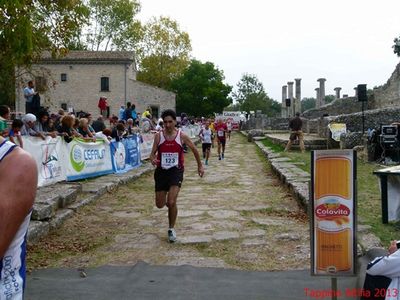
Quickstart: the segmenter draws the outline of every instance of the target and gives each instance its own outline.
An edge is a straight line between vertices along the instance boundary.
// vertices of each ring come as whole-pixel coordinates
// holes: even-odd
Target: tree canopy
[[[49,50],[55,55],[64,52],[67,45],[73,38],[88,16],[88,9],[81,0],[59,1],[33,0],[2,0],[0,4],[0,68],[2,71],[0,75],[0,102],[11,105],[14,103],[15,93],[15,68],[18,66],[28,66],[38,58],[43,50]]]
[[[126,47],[127,44],[137,41],[140,30],[140,22],[134,19],[139,12],[141,7],[139,2],[136,0],[88,0],[88,6],[90,10],[90,16],[88,26],[84,29],[87,31],[86,40],[87,49],[92,50],[105,50],[103,51]]]
[[[203,63],[197,60],[192,60],[188,68],[183,73],[181,76],[173,80],[171,86],[174,92],[177,94],[176,101],[177,112],[180,113],[184,112],[193,116],[211,116],[215,113],[222,113],[223,109],[231,103],[231,99],[229,97],[232,87],[223,83],[224,77],[223,72],[215,67],[213,63],[209,62]]]
[[[398,38],[397,36],[394,40],[394,45],[392,47],[395,54],[399,57],[400,57],[400,35]]]
[[[279,114],[281,109],[281,105],[273,99],[269,98],[266,92],[265,92],[263,84],[259,80],[254,74],[246,74],[248,73],[242,75],[242,77],[238,83],[236,90],[233,94],[233,98],[239,106],[241,111],[254,111],[261,110],[263,114],[270,116],[275,116]]]
[[[146,24],[142,27],[142,40],[134,48],[137,55],[139,70],[137,77],[138,80],[166,89],[170,89],[172,80],[179,77],[190,64],[190,53],[192,49],[189,34],[181,30],[177,22],[167,17],[161,17],[159,18],[153,18]]]

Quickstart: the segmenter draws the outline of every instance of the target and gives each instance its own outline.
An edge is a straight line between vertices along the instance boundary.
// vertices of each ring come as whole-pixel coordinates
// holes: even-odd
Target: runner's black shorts
[[[218,138],[218,143],[219,143],[223,146],[225,146],[226,142],[226,139],[224,138],[222,139]]]
[[[155,186],[155,190],[156,192],[161,191],[169,191],[170,187],[173,186],[177,186],[180,188],[182,184],[183,180],[184,169],[180,169],[176,167],[174,167],[167,170],[160,168],[156,168],[154,174]]]
[[[211,148],[211,143],[202,143],[202,151],[205,152],[206,152],[207,148],[209,151]]]

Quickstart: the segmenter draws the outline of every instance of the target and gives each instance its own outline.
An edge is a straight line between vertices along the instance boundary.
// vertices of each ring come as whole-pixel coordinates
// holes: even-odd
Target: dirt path
[[[134,264],[141,260],[152,264],[171,265],[189,264],[194,266],[231,268],[253,270],[282,270],[307,268],[309,264],[309,228],[305,214],[299,209],[297,203],[287,192],[273,175],[254,145],[250,143],[241,134],[234,134],[228,143],[224,161],[217,161],[216,148],[212,149],[212,156],[204,178],[198,178],[196,164],[191,153],[186,154],[185,177],[178,201],[178,213],[177,226],[178,242],[174,244],[167,243],[167,230],[168,224],[166,208],[159,210],[154,206],[154,185],[152,173],[147,175],[134,182],[100,198],[95,204],[85,207],[59,229],[44,239],[36,246],[29,248],[28,261],[29,268],[37,268],[50,266],[65,267],[82,267],[104,265],[119,265]]]

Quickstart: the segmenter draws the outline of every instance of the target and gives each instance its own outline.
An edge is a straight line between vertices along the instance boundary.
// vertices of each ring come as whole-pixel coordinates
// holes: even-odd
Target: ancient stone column
[[[295,84],[296,82],[295,89],[296,100],[295,103],[295,113],[299,112],[300,114],[301,112],[301,79],[297,78],[296,80],[295,78]]]
[[[340,94],[341,88],[339,87],[335,87],[334,90],[336,94],[335,93],[336,99],[340,99]]]
[[[320,99],[320,90],[319,88],[315,88],[316,94],[316,102],[315,106],[316,104],[315,108],[318,108],[316,109],[320,108],[321,105],[319,104],[321,104]]]
[[[293,93],[293,86],[294,82],[288,82],[288,98],[290,98],[291,104],[291,105],[288,110],[289,114],[288,113],[288,117],[293,117],[294,115],[294,108]]]
[[[326,105],[325,104],[325,100],[324,102],[325,94],[325,83],[326,79],[324,78],[320,78],[316,81],[318,81],[320,85],[319,87],[320,91],[319,89],[320,97],[320,106]]]
[[[357,99],[358,95],[358,88],[356,87],[354,87],[355,92],[355,96]]]
[[[282,88],[282,102],[281,106],[282,106],[281,112],[281,116],[284,118],[286,118],[288,115],[288,108],[286,106],[287,90],[287,85],[283,85]]]

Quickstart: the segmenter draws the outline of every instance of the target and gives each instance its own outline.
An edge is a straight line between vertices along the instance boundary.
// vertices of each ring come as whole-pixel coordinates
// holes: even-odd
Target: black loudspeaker
[[[357,87],[357,91],[358,101],[364,102],[367,101],[367,85],[365,84],[359,84]]]
[[[291,99],[290,98],[286,98],[286,107],[290,107],[291,105]]]

